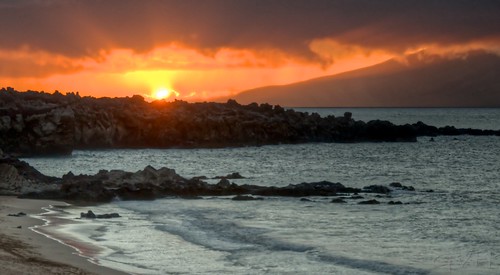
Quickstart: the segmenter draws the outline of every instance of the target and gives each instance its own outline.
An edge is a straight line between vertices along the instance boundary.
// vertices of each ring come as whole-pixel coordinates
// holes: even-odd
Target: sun
[[[171,94],[171,93],[172,92],[165,88],[159,88],[154,92],[154,96],[153,97],[158,100],[164,99],[168,98]]]

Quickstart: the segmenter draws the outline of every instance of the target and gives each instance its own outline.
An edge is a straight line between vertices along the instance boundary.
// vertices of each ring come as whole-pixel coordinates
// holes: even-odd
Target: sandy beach
[[[56,241],[48,238],[31,230],[30,227],[43,224],[43,221],[29,216],[44,212],[42,208],[51,205],[59,205],[64,203],[55,201],[41,200],[19,199],[15,197],[7,196],[0,196],[0,274],[4,275],[17,274],[127,274],[121,272],[97,265],[92,263],[85,258],[78,256],[75,250]],[[9,214],[17,214],[22,212],[28,215],[14,216],[9,216]]]

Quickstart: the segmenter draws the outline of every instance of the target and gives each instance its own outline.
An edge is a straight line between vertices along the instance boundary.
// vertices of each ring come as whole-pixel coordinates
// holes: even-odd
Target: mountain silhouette
[[[239,102],[245,104],[253,102],[275,104],[292,107],[425,107],[500,107],[500,56],[482,51],[472,51],[464,54],[447,57],[421,52],[406,56],[404,59],[392,59],[376,65],[343,73],[286,85],[262,87],[242,92],[232,97]]]

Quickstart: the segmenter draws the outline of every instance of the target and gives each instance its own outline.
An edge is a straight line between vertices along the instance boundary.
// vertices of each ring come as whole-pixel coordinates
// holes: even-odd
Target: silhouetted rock
[[[389,201],[388,204],[391,205],[399,205],[404,204],[400,201]]]
[[[142,97],[136,96],[129,98],[96,98],[57,94],[38,93],[33,91],[17,92],[12,89],[0,89],[0,147],[3,151],[17,156],[59,154],[70,154],[73,149],[118,148],[181,148],[247,146],[270,144],[289,144],[309,142],[367,142],[416,141],[416,136],[459,135],[465,134],[478,135],[500,135],[500,131],[469,129],[457,129],[451,126],[438,128],[419,122],[412,125],[395,125],[388,121],[374,120],[366,122],[354,120],[350,111],[339,117],[331,116],[321,117],[316,113],[308,114],[266,104],[239,105],[235,100],[224,103],[189,103],[180,101],[168,102],[159,101],[150,103],[144,101]],[[243,178],[237,172],[224,177],[230,179]]]

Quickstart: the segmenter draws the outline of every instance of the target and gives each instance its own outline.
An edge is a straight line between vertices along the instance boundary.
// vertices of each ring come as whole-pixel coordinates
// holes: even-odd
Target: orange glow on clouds
[[[281,85],[352,70],[376,64],[396,56],[396,54],[352,45],[345,45],[330,39],[313,40],[309,45],[310,50],[317,55],[322,62],[313,62],[291,57],[277,50],[255,50],[223,48],[208,53],[175,44],[165,45],[144,53],[138,53],[128,49],[116,49],[100,53],[98,57],[73,59],[59,55],[33,51],[27,48],[16,51],[0,51],[0,62],[7,65],[0,68],[0,86],[10,86],[20,90],[43,90],[50,92],[57,90],[64,92],[78,92],[82,95],[117,97],[130,96],[137,94],[151,100],[157,99],[199,101],[211,100],[232,95],[244,90],[269,85]],[[460,50],[471,48],[466,46],[455,47]],[[426,46],[439,49],[436,45]]]

